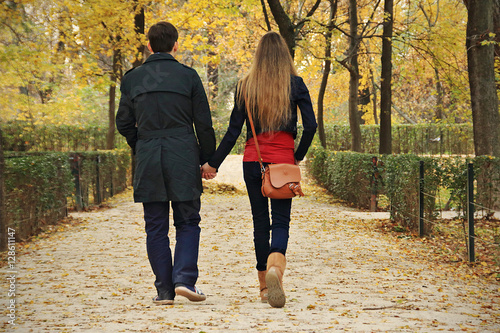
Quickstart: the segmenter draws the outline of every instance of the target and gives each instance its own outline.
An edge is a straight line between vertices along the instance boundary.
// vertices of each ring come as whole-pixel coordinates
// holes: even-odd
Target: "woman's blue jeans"
[[[197,264],[199,250],[200,230],[199,223],[201,219],[199,212],[201,204],[200,199],[190,201],[172,202],[174,225],[176,229],[176,243],[173,263],[170,245],[170,241],[168,236],[169,230],[169,210],[170,202],[155,202],[143,203],[147,237],[146,243],[148,256],[153,272],[156,276],[155,285],[158,293],[159,299],[168,299],[173,300],[175,296],[174,289],[176,285],[182,285],[190,287],[194,287],[198,277],[198,268]]]
[[[262,195],[261,191],[262,179],[259,162],[243,162],[243,167],[244,177],[250,202],[253,219],[255,252],[257,261],[256,269],[260,271],[265,271],[267,267],[267,259],[270,253],[275,252],[279,252],[285,255],[286,253],[289,235],[289,229],[292,199],[269,199]],[[271,219],[269,212],[269,200],[271,203]]]

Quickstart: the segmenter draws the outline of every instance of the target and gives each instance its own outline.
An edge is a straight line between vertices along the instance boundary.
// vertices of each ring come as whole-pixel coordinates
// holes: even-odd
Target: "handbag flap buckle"
[[[271,184],[276,188],[280,188],[286,184],[292,182],[298,183],[301,179],[300,167],[296,165],[292,164],[268,164],[269,171]]]

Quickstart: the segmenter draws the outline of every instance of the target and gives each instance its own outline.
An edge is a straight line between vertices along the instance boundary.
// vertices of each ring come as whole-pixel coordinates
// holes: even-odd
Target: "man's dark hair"
[[[152,49],[154,53],[159,52],[171,52],[178,37],[178,33],[176,28],[170,23],[162,21],[157,23],[150,27],[148,34],[148,38]]]

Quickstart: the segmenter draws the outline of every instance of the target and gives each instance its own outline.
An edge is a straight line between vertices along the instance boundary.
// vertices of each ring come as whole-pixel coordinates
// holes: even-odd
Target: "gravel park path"
[[[131,190],[114,197],[106,207],[88,212],[72,213],[68,220],[30,242],[17,244],[14,280],[9,280],[8,267],[2,265],[2,307],[4,311],[0,331],[15,332],[293,332],[434,332],[448,331],[500,332],[500,285],[496,280],[477,277],[469,266],[427,259],[428,250],[422,242],[414,242],[377,231],[375,220],[387,218],[387,213],[366,213],[336,203],[319,188],[305,181],[306,198],[294,199],[289,247],[287,255],[288,264],[284,279],[287,302],[284,308],[276,309],[259,301],[252,237],[251,214],[241,175],[241,156],[230,156],[224,163],[216,180],[205,183],[208,188],[202,199],[202,234],[199,264],[200,274],[198,285],[207,295],[206,302],[192,303],[181,297],[176,298],[174,306],[154,306],[150,300],[155,294],[152,274],[146,254],[142,205],[133,203]],[[8,297],[10,282],[14,283],[15,297]],[[14,312],[8,309],[14,299]]]

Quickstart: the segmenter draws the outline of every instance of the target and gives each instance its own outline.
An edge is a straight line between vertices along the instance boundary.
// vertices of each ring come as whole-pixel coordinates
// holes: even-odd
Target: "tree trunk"
[[[359,40],[357,29],[358,25],[357,14],[357,0],[349,0],[349,5],[350,39],[349,52],[350,59],[349,66],[350,77],[349,88],[349,119],[351,134],[351,151],[361,152],[361,141],[360,118],[358,107],[359,72],[358,58]]]
[[[272,30],[268,15],[266,7],[264,0],[261,0],[261,3],[264,16],[264,19],[266,23],[267,31],[271,31]]]
[[[369,68],[371,87],[372,94],[368,97],[370,98],[371,96],[371,101],[373,109],[372,110],[375,125],[379,125],[379,121],[377,113],[377,108],[378,104],[377,99],[377,93],[378,87],[375,81],[375,74],[373,70],[373,60],[372,56],[369,56]],[[370,42],[370,39],[365,40],[367,51],[367,52],[371,54]]]
[[[296,39],[299,33],[307,19],[312,16],[319,6],[322,0],[317,0],[309,11],[304,18],[300,19],[300,21],[294,24],[286,12],[281,4],[280,0],[267,0],[272,14],[279,28],[279,31],[281,35],[285,40],[288,46],[290,53],[293,59],[295,54]]]
[[[295,33],[293,25],[291,20],[284,10],[279,0],[267,0],[272,14],[278,26],[281,35],[285,40],[288,46],[290,54],[294,59],[295,43]]]
[[[497,92],[500,92],[500,0],[494,0],[494,5],[493,11],[494,9],[493,19],[495,38],[496,43],[495,46],[495,60],[496,82],[496,86]]]
[[[434,61],[435,65],[434,69],[435,73],[436,89],[436,93],[437,97],[436,104],[435,118],[437,122],[443,119],[444,102],[443,101],[443,91],[441,82],[437,65],[437,61]]]
[[[319,91],[318,96],[318,109],[317,113],[318,129],[318,133],[322,147],[325,148],[327,147],[325,130],[324,125],[324,97],[326,90],[329,75],[331,68],[331,41],[332,37],[333,21],[336,14],[337,6],[337,0],[329,0],[330,4],[330,15],[326,33],[325,34],[325,59],[323,73]]]
[[[379,120],[377,114],[377,87],[375,83],[375,78],[372,69],[370,69],[370,71],[372,87],[373,94],[372,94],[373,114],[375,124],[377,125],[379,124]]]
[[[392,121],[391,117],[392,95],[392,45],[393,23],[393,0],[385,0],[384,7],[384,18],[382,47],[381,66],[382,64],[381,72],[380,115],[379,154],[392,154]]]
[[[116,83],[112,82],[109,88],[109,99],[108,103],[109,107],[108,112],[108,123],[109,123],[107,135],[106,145],[106,149],[110,150],[114,149],[115,127],[115,114],[116,104],[115,100],[116,96]]]
[[[329,74],[331,67],[331,60],[327,58],[324,63],[324,68],[322,76],[321,84],[319,89],[318,98],[318,108],[317,115],[318,129],[318,133],[321,144],[323,148],[327,147],[325,130],[324,123],[324,97],[326,90]],[[328,41],[328,44],[326,48],[325,53],[330,53],[327,57],[331,56],[331,48]]]
[[[145,33],[145,14],[144,7],[141,7],[137,12],[137,0],[134,0],[136,4],[134,10],[135,8],[136,13],[134,17],[134,22],[135,30],[136,34],[140,35],[144,35]],[[143,63],[144,59],[144,55],[145,47],[142,43],[137,47],[137,54],[136,58],[132,64],[134,68],[139,66]]]
[[[490,43],[486,43],[482,46],[482,41],[488,40],[489,36],[488,34],[493,31],[493,15],[494,11],[493,0],[469,0],[465,2],[468,9],[467,36],[466,43],[468,63],[468,69],[471,98],[475,154],[478,155],[487,155],[500,157],[500,117],[498,107],[498,98],[495,83],[494,60],[494,46]]]
[[[210,61],[207,66],[207,75],[209,86],[209,94],[210,100],[215,99],[218,95],[218,89],[219,77],[218,64],[214,63],[215,62]],[[216,42],[215,37],[211,31],[208,36],[208,45],[213,47],[215,50],[216,46]],[[211,58],[217,55],[214,51],[209,51],[208,54]]]
[[[120,64],[121,52],[115,49],[113,53],[113,62],[111,76],[111,83],[109,89],[109,98],[108,121],[108,128],[106,144],[106,149],[110,150],[114,148],[115,130],[116,94],[116,84],[120,71]]]

